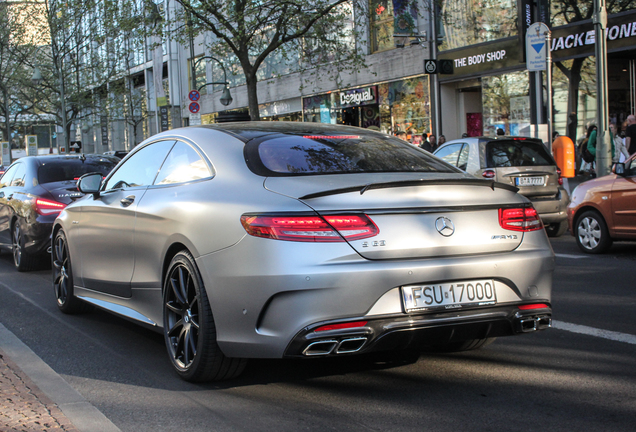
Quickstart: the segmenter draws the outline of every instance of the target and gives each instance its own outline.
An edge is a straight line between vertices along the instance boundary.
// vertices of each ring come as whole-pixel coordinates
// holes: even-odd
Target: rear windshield
[[[63,181],[76,180],[84,174],[94,172],[98,172],[105,176],[113,169],[116,164],[113,160],[105,158],[92,158],[84,160],[77,158],[72,159],[57,159],[45,162],[38,169],[38,182],[41,184]]]
[[[553,160],[547,151],[544,145],[536,142],[520,140],[499,140],[489,142],[486,147],[487,159],[487,163],[489,168],[505,167],[554,165]]]
[[[384,135],[361,132],[361,135],[332,135],[328,134],[312,135],[278,135],[255,142],[250,142],[246,147],[246,158],[251,170],[258,174],[268,176],[316,175],[328,174],[393,172],[458,172],[460,171],[414,146],[399,139]]]

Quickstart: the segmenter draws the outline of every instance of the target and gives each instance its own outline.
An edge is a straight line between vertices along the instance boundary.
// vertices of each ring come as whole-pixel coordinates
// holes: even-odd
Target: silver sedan
[[[87,196],[68,206],[56,220],[52,237],[53,283],[58,308],[65,313],[77,313],[92,305],[163,332],[170,361],[179,375],[187,381],[221,380],[239,376],[249,358],[291,358],[341,356],[378,351],[400,352],[424,347],[454,351],[481,348],[497,338],[551,327],[551,291],[554,257],[540,219],[530,202],[511,186],[473,177],[402,140],[364,129],[311,123],[247,122],[176,129],[155,135],[135,148],[104,180],[100,174],[86,174],[77,185]]]

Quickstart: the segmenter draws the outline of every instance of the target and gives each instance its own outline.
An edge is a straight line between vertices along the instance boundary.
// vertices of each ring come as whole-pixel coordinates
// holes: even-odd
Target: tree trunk
[[[260,115],[258,106],[257,85],[258,81],[255,73],[246,76],[246,80],[248,95],[248,102],[249,114],[252,121],[260,121]]]

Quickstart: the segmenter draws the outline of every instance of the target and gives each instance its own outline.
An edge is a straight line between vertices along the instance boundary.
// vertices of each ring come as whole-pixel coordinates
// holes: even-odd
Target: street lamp
[[[230,93],[229,87],[229,83],[227,80],[227,76],[226,71],[222,62],[214,57],[210,56],[203,56],[192,63],[192,89],[196,88],[196,70],[197,66],[202,60],[206,59],[210,59],[216,61],[220,66],[224,74],[224,82],[208,82],[204,84],[197,89],[199,91],[208,85],[225,85],[220,99],[221,105],[227,106],[232,103],[233,99]]]

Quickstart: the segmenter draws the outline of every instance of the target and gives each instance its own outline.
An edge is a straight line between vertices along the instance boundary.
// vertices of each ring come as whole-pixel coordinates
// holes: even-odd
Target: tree
[[[2,94],[2,102],[0,106],[0,113],[4,119],[3,125],[1,127],[5,140],[11,142],[11,116],[14,120],[13,124],[17,123],[17,118],[22,114],[29,111],[31,107],[20,102],[16,96],[26,73],[23,66],[30,53],[26,47],[33,43],[33,34],[28,31],[29,27],[26,20],[32,10],[38,7],[28,3],[16,3],[2,2],[0,6],[0,90]]]
[[[121,6],[119,0],[69,0],[62,2],[55,0],[44,0],[41,4],[45,23],[35,30],[40,41],[44,41],[33,47],[31,65],[42,73],[42,82],[36,89],[24,83],[25,92],[20,96],[24,100],[31,100],[35,106],[35,114],[47,114],[55,118],[57,123],[64,131],[64,141],[58,144],[67,149],[70,138],[71,125],[88,118],[93,115],[96,109],[96,95],[116,77],[124,72],[124,65],[119,60],[123,54],[120,42],[121,30],[118,25],[121,20]]]
[[[568,92],[567,111],[568,115],[566,135],[576,142],[577,138],[578,114],[578,108],[581,78],[585,61],[585,57],[581,57],[565,62],[555,62],[554,65],[561,71],[568,81]],[[561,25],[578,21],[592,19],[594,13],[593,0],[556,0],[552,2],[553,16],[553,25]],[[608,13],[616,13],[636,8],[636,0],[607,0],[607,7]]]
[[[257,85],[259,79],[259,70],[270,56],[277,60],[269,65],[277,64],[301,70],[327,62],[338,77],[345,68],[355,69],[363,65],[363,60],[354,43],[356,17],[363,18],[365,13],[356,13],[363,10],[361,0],[262,0],[176,0],[184,8],[175,18],[188,24],[184,29],[184,36],[188,37],[204,31],[210,31],[218,40],[210,49],[218,57],[236,59],[244,76],[247,87],[249,112],[252,120],[259,120]]]

